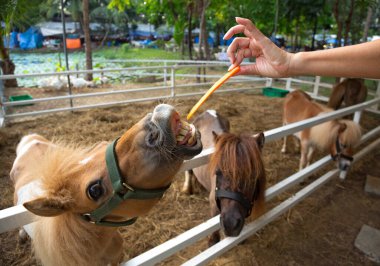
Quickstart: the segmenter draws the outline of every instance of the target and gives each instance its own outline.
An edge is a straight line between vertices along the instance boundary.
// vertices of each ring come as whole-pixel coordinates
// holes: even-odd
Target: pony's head
[[[265,140],[264,133],[259,133],[253,137],[249,135],[242,135],[238,136],[230,133],[223,133],[217,136],[214,132],[215,142],[215,151],[210,160],[210,167],[212,172],[216,174],[216,181],[215,200],[220,212],[220,219],[222,228],[227,236],[235,236],[239,235],[244,225],[245,218],[250,216],[253,207],[256,216],[263,208],[264,202],[265,182],[266,182],[264,165],[261,157],[261,153]]]
[[[353,148],[358,145],[361,138],[361,130],[360,126],[356,123],[352,121],[348,120],[340,120],[336,125],[335,131],[337,131],[335,142],[333,139],[331,146],[330,151],[331,149],[331,155],[334,161],[336,161],[338,166],[340,170],[340,178],[344,179],[350,166],[353,159]]]
[[[145,214],[159,200],[179,169],[183,161],[201,152],[202,148],[199,132],[191,125],[181,120],[179,115],[171,105],[160,104],[156,107],[153,112],[147,115],[122,135],[117,141],[109,145],[103,143],[91,149],[77,149],[52,145],[44,155],[34,166],[34,174],[41,177],[41,185],[44,191],[43,196],[23,204],[27,209],[40,216],[55,216],[65,213],[79,214],[89,221],[95,223],[119,222]]]

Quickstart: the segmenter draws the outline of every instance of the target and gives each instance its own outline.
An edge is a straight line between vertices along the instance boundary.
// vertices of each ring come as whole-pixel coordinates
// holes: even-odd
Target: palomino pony
[[[122,239],[117,227],[132,224],[138,216],[146,214],[159,200],[174,178],[184,159],[188,159],[201,152],[202,148],[199,132],[191,125],[181,120],[179,115],[172,106],[163,104],[157,106],[153,111],[128,130],[119,138],[110,144],[103,142],[92,148],[81,148],[66,146],[51,142],[39,135],[30,135],[23,137],[17,148],[17,155],[10,175],[15,185],[14,204],[23,204],[28,210],[37,215],[36,222],[26,226],[26,231],[31,235],[36,256],[45,265],[115,265],[122,261]]]
[[[315,147],[317,147],[324,151],[329,151],[333,159],[339,163],[339,167],[341,171],[341,178],[344,178],[352,160],[353,148],[359,143],[361,136],[361,129],[359,125],[351,120],[339,119],[326,122],[303,130],[294,135],[300,140],[301,148],[301,155],[299,168],[302,169],[311,162]],[[333,111],[324,106],[313,101],[311,97],[303,91],[295,90],[287,95],[284,102],[283,119],[284,124],[292,123]],[[282,150],[285,154],[287,146],[287,137],[285,137]]]
[[[201,138],[204,148],[212,148],[215,144],[215,151],[211,157],[209,164],[191,170],[186,173],[186,180],[183,189],[184,192],[191,193],[191,179],[194,174],[200,184],[209,191],[210,211],[212,217],[220,213],[220,220],[221,226],[226,236],[235,236],[239,235],[244,225],[245,219],[251,215],[252,209],[256,217],[263,212],[265,199],[264,198],[266,178],[265,171],[261,155],[261,150],[264,144],[265,139],[262,132],[253,137],[249,135],[242,135],[238,136],[229,132],[229,121],[218,114],[213,110],[208,110],[196,118],[194,124],[201,133]],[[209,241],[209,247],[220,240],[220,235],[218,230],[211,235]]]
[[[348,78],[334,86],[327,105],[329,107],[336,110],[344,103],[346,107],[354,105],[365,101],[367,96],[367,88],[364,83],[364,79],[352,78]]]

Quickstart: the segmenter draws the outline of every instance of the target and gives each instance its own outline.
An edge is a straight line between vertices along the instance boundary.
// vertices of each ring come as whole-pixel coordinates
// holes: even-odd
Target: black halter
[[[336,161],[341,158],[343,158],[350,161],[353,161],[353,157],[346,155],[342,153],[342,145],[339,140],[339,136],[337,136],[335,143],[336,150],[336,154],[334,155],[331,154],[331,156],[334,161]]]
[[[217,169],[216,174],[216,179],[215,196],[215,200],[218,208],[221,213],[221,204],[220,202],[221,198],[227,198],[238,202],[243,206],[246,211],[246,217],[249,217],[251,213],[254,203],[254,201],[258,199],[259,181],[260,180],[257,180],[255,186],[253,194],[251,200],[247,199],[247,197],[242,193],[238,191],[237,192],[224,190],[219,188],[219,183],[220,185],[219,179],[224,176],[223,175],[221,171]]]

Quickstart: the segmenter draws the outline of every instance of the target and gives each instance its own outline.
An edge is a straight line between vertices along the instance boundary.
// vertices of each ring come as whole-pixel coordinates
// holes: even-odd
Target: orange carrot
[[[237,66],[228,72],[213,85],[200,100],[196,103],[187,116],[187,120],[189,120],[193,115],[200,107],[200,106],[204,104],[205,101],[209,98],[212,93],[216,90],[225,82],[231,77],[241,70],[239,66]]]

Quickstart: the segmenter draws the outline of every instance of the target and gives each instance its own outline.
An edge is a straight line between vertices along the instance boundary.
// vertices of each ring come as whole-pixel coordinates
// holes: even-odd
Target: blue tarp
[[[3,40],[3,42],[6,48],[8,48],[12,49],[18,47],[19,45],[17,37],[18,33],[16,32],[11,32],[9,36],[10,37],[5,37],[4,35]],[[9,44],[8,42],[9,40]]]
[[[32,49],[41,48],[42,46],[43,37],[40,30],[38,28],[34,27],[30,27],[26,32],[22,33],[19,34],[19,45],[21,49]]]

